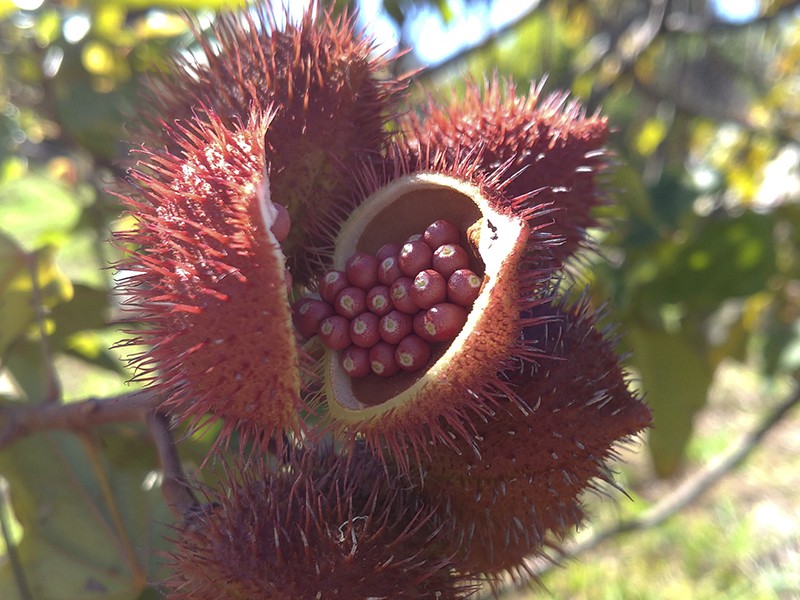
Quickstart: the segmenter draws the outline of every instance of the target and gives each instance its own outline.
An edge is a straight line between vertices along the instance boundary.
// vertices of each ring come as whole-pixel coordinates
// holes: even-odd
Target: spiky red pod
[[[502,164],[510,164],[506,172],[508,205],[515,213],[536,206],[550,206],[553,223],[545,231],[563,239],[563,243],[552,248],[553,254],[562,261],[571,256],[585,241],[586,229],[597,224],[591,212],[603,199],[597,184],[598,174],[605,170],[608,160],[605,146],[608,130],[606,118],[598,115],[586,116],[584,109],[562,92],[542,98],[542,84],[531,86],[528,96],[518,95],[512,82],[502,82],[495,78],[482,86],[468,85],[464,99],[454,97],[449,103],[440,104],[431,99],[418,115],[413,114],[404,119],[403,128],[409,131],[409,144],[424,153],[426,147],[461,149],[466,148],[481,148],[481,165],[489,173]]]
[[[191,64],[178,58],[172,69],[153,86],[152,103],[143,117],[151,126],[150,139],[161,129],[160,121],[187,118],[213,111],[227,127],[253,113],[260,114],[274,107],[275,117],[265,137],[273,200],[287,207],[294,226],[284,246],[294,278],[303,284],[313,278],[315,267],[328,264],[337,227],[352,207],[342,202],[348,195],[356,166],[379,155],[387,138],[386,123],[393,116],[407,83],[402,79],[383,78],[389,59],[374,56],[374,42],[357,29],[355,18],[345,15],[334,17],[314,0],[297,23],[284,15],[276,15],[272,3],[265,2],[242,13],[222,13],[209,31],[196,34],[206,60]]]
[[[150,346],[132,361],[138,377],[164,396],[164,407],[199,426],[207,419],[225,419],[219,442],[225,442],[237,431],[243,443],[265,444],[273,437],[280,441],[284,431],[301,432],[300,367],[284,276],[285,266],[281,247],[270,228],[276,215],[268,196],[268,183],[264,179],[263,139],[271,116],[253,115],[247,127],[227,128],[211,114],[205,121],[172,128],[169,135],[180,152],[145,150],[140,169],[131,174],[139,193],[124,200],[136,222],[136,228],[115,236],[128,255],[118,267],[123,275],[119,290],[146,328],[125,344]]]
[[[366,199],[353,213],[338,234],[333,268],[339,269],[357,252],[374,254],[388,243],[400,243],[414,234],[422,234],[430,224],[444,218],[456,227],[469,256],[470,268],[484,281],[480,293],[468,310],[457,305],[444,305],[468,316],[456,319],[457,329],[442,336],[420,331],[416,333],[434,345],[426,364],[381,377],[373,375],[357,379],[348,376],[336,351],[328,350],[324,370],[325,384],[319,395],[328,410],[331,427],[347,439],[354,440],[363,436],[372,450],[407,471],[434,439],[447,444],[456,439],[474,445],[474,417],[491,418],[501,397],[513,403],[518,395],[498,373],[530,355],[521,333],[525,323],[520,314],[540,302],[553,272],[532,270],[524,261],[526,249],[535,248],[546,254],[549,242],[530,230],[535,218],[527,214],[528,222],[503,206],[504,190],[499,181],[502,171],[487,176],[480,173],[476,155],[468,154],[452,163],[444,154],[430,155],[425,172],[413,172],[410,161],[397,157],[389,161],[382,172],[371,171],[364,185]],[[433,328],[437,321],[433,317],[428,325]],[[413,311],[426,311],[415,305]]]
[[[493,419],[473,419],[475,447],[458,440],[458,454],[447,445],[435,443],[420,466],[424,476],[423,495],[447,508],[441,519],[445,526],[442,535],[464,539],[464,550],[479,572],[491,576],[508,569],[513,574],[524,572],[525,558],[540,552],[547,536],[562,538],[583,519],[580,493],[596,485],[593,480],[612,481],[606,463],[616,457],[615,447],[650,426],[651,414],[645,403],[628,389],[628,383],[618,361],[612,342],[597,328],[591,306],[582,304],[568,308],[550,305],[537,308],[523,334],[541,354],[537,364],[524,362],[504,374],[510,386],[517,391],[525,404],[501,402]]]
[[[229,480],[222,490],[205,490],[205,505],[177,526],[171,558],[172,575],[166,583],[172,600],[212,600],[225,599],[365,600],[373,598],[440,599],[445,600],[469,597],[475,590],[448,557],[454,553],[434,529],[431,509],[425,507],[417,496],[395,484],[367,453],[357,452],[347,456],[321,456],[308,452],[276,470],[260,464]]]

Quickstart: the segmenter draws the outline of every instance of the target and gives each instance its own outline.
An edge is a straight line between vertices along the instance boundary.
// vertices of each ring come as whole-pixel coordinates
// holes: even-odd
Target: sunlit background
[[[589,495],[586,500],[594,519],[578,540],[612,531],[602,544],[543,576],[544,589],[511,591],[504,598],[743,599],[783,600],[800,597],[800,415],[789,411],[741,464],[707,492],[663,522],[650,519],[675,489],[715,464],[797,391],[800,345],[800,3],[796,0],[540,0],[363,0],[336,4],[358,9],[360,22],[376,38],[376,51],[392,54],[410,48],[395,64],[396,73],[415,72],[410,110],[425,92],[439,99],[464,92],[466,81],[502,76],[523,89],[546,76],[545,93],[566,88],[592,111],[602,109],[615,129],[609,143],[619,164],[605,181],[616,202],[600,215],[612,227],[593,233],[599,249],[575,265],[576,278],[606,300],[634,379],[654,408],[656,425],[638,451],[627,451],[618,477],[631,500],[612,490],[613,501]],[[107,242],[110,231],[127,225],[113,191],[124,176],[134,118],[146,75],[164,68],[167,54],[196,52],[182,10],[206,28],[224,2],[212,0],[0,1],[0,407],[40,402],[58,393],[65,402],[116,396],[130,391],[124,351],[108,349],[119,339],[119,304],[108,267],[119,255]],[[32,437],[0,450],[0,515],[7,531],[0,539],[0,599],[28,600],[16,592],[15,568],[37,573],[52,598],[77,598],[87,580],[94,583],[92,599],[158,598],[147,582],[163,575],[157,556],[169,517],[157,489],[159,475],[147,431],[133,423],[111,427],[81,441]],[[104,497],[119,515],[119,531],[106,537],[97,534],[98,511],[87,510],[87,498]],[[208,442],[192,440],[180,448],[188,465],[199,464]],[[122,558],[129,547],[141,554],[145,580]],[[100,465],[109,480],[99,485],[86,464]],[[640,526],[626,535],[612,534],[619,521]],[[19,550],[22,567],[11,564],[5,541]],[[306,2],[288,4],[289,19],[297,18]],[[39,275],[41,290],[32,288],[29,268]],[[42,527],[40,514],[55,515]]]

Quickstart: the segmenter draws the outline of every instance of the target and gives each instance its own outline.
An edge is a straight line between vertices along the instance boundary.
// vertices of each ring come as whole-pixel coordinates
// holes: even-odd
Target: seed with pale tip
[[[383,259],[378,268],[378,281],[384,285],[390,285],[399,278],[403,276],[403,274],[400,268],[397,255],[393,255]]]
[[[368,310],[380,317],[384,316],[393,310],[393,306],[390,293],[390,288],[384,285],[380,285],[374,287],[367,292],[366,299]]]
[[[433,268],[440,273],[447,279],[454,272],[459,269],[468,268],[469,264],[469,256],[464,248],[455,244],[445,244],[438,247],[433,254],[431,263]]]
[[[335,312],[332,306],[323,300],[308,298],[303,298],[296,302],[293,308],[293,322],[298,331],[304,338],[309,339],[318,333],[321,322],[328,317],[333,316]]]
[[[352,286],[357,286],[367,291],[378,283],[378,270],[379,260],[374,256],[361,252],[357,252],[348,259],[346,263],[345,272],[348,280]]]
[[[431,267],[433,252],[429,246],[421,240],[416,240],[404,244],[398,257],[398,262],[400,269],[405,276],[413,278],[419,272]]]
[[[369,356],[369,350],[353,345],[352,345],[343,350],[340,358],[342,367],[347,374],[352,378],[363,378],[370,374],[371,370]]]
[[[460,244],[460,231],[455,225],[445,220],[437,220],[429,225],[426,229],[423,235],[424,241],[434,250],[444,244]]]
[[[419,337],[412,334],[403,339],[398,345],[395,352],[395,359],[399,367],[406,371],[415,371],[421,369],[429,361],[431,354],[431,348],[430,344]]]
[[[410,296],[413,302],[420,308],[427,309],[437,304],[445,301],[447,293],[447,281],[440,273],[432,269],[427,269],[417,274],[413,281],[413,284],[410,291]]]
[[[320,323],[319,332],[319,337],[323,344],[329,348],[336,350],[342,350],[351,345],[351,341],[349,333],[349,320],[339,315],[333,315],[325,319]]]
[[[334,304],[334,308],[337,313],[342,316],[351,319],[366,311],[367,307],[366,300],[366,292],[362,289],[354,286],[350,286],[343,289],[336,297]]]
[[[468,308],[470,308],[480,293],[483,281],[479,276],[469,269],[457,269],[449,278],[447,282],[447,297],[448,301]]]
[[[390,293],[392,302],[395,308],[403,312],[410,314],[415,314],[420,309],[412,299],[410,293],[413,286],[413,280],[408,277],[402,277],[391,284]]]
[[[318,291],[322,299],[333,305],[339,293],[349,285],[345,272],[333,270],[326,273],[320,281]]]
[[[376,344],[381,339],[379,333],[379,317],[371,312],[364,312],[353,319],[350,323],[350,337],[353,344],[362,348],[370,348]]]
[[[413,328],[413,320],[411,316],[398,310],[393,310],[379,320],[379,334],[382,340],[390,344],[397,344],[412,332]]]
[[[424,314],[423,319],[423,328],[425,335],[421,336],[427,340],[437,342],[449,341],[456,337],[466,323],[468,313],[464,307],[450,303],[440,303],[427,310]]]
[[[370,365],[372,372],[381,377],[390,377],[396,374],[400,368],[395,360],[395,354],[396,346],[380,341],[369,350],[369,355]]]

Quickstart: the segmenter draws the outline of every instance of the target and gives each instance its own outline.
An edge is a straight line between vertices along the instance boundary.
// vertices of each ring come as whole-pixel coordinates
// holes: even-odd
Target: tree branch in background
[[[65,404],[57,403],[23,404],[18,405],[10,404],[0,408],[0,419],[3,423],[0,433],[0,450],[4,449],[23,437],[39,432],[55,430],[69,430],[78,431],[109,423],[137,421],[144,422],[148,412],[156,408],[161,402],[161,397],[148,390],[140,391],[104,399],[92,398],[82,401]]]
[[[146,419],[147,425],[150,430],[158,452],[163,472],[163,480],[161,488],[168,505],[174,516],[180,519],[186,516],[189,510],[198,503],[187,482],[170,428],[169,419],[162,413],[155,410],[148,412]]]
[[[756,25],[767,24],[790,13],[800,6],[800,0],[792,0],[770,12],[749,21],[740,22],[736,21],[725,21],[705,15],[690,14],[679,10],[672,11],[665,21],[665,31],[680,34],[699,34],[723,32],[735,30]]]
[[[797,384],[793,393],[773,408],[754,429],[748,432],[726,452],[718,456],[716,460],[686,479],[671,493],[663,498],[638,517],[620,522],[614,526],[595,533],[588,538],[565,547],[560,558],[573,558],[595,548],[605,541],[623,534],[653,528],[663,523],[699,499],[710,489],[741,464],[760,444],[765,436],[779,424],[800,401],[800,384]],[[557,565],[550,560],[531,563],[531,571],[539,578]]]
[[[500,28],[492,32],[483,40],[458,52],[441,62],[424,69],[415,78],[415,82],[422,83],[433,80],[439,75],[446,72],[460,63],[468,59],[471,54],[475,52],[479,52],[489,47],[503,37],[522,25],[539,11],[546,8],[550,0],[540,0],[532,9]]]

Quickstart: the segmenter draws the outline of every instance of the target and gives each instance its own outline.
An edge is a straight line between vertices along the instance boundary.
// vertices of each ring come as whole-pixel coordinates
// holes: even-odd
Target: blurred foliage
[[[597,235],[601,253],[587,255],[583,271],[600,298],[609,298],[610,320],[616,323],[657,418],[648,445],[657,474],[665,478],[679,472],[698,412],[703,408],[715,372],[724,360],[749,361],[767,378],[795,372],[800,364],[800,107],[800,18],[788,0],[761,0],[759,15],[741,24],[723,20],[708,3],[686,0],[545,0],[500,34],[417,76],[433,94],[463,89],[465,74],[479,81],[495,72],[513,79],[522,90],[547,73],[547,89],[569,89],[593,110],[601,105],[616,130],[611,142],[621,166],[609,174],[609,186],[618,202],[603,211],[612,228]],[[180,11],[188,11],[205,24],[224,3],[218,0],[27,2],[0,1],[0,404],[44,402],[62,387],[64,401],[82,398],[90,389],[121,393],[129,376],[118,354],[108,349],[122,318],[108,267],[117,255],[107,242],[111,229],[122,227],[113,190],[124,174],[126,127],[137,109],[137,93],[146,74],[162,69],[170,51],[191,51],[193,41]],[[36,598],[155,598],[147,583],[159,577],[151,561],[168,518],[152,481],[157,467],[150,442],[137,426],[79,435],[37,435],[0,454],[0,474],[8,480],[22,537],[18,550]],[[438,11],[445,27],[457,25],[462,8],[487,9],[481,0],[383,0],[383,10],[406,41],[423,11]],[[0,563],[2,597],[16,598],[13,568]],[[419,66],[413,51],[401,59],[402,70]],[[339,0],[337,8],[351,8],[356,2]]]

